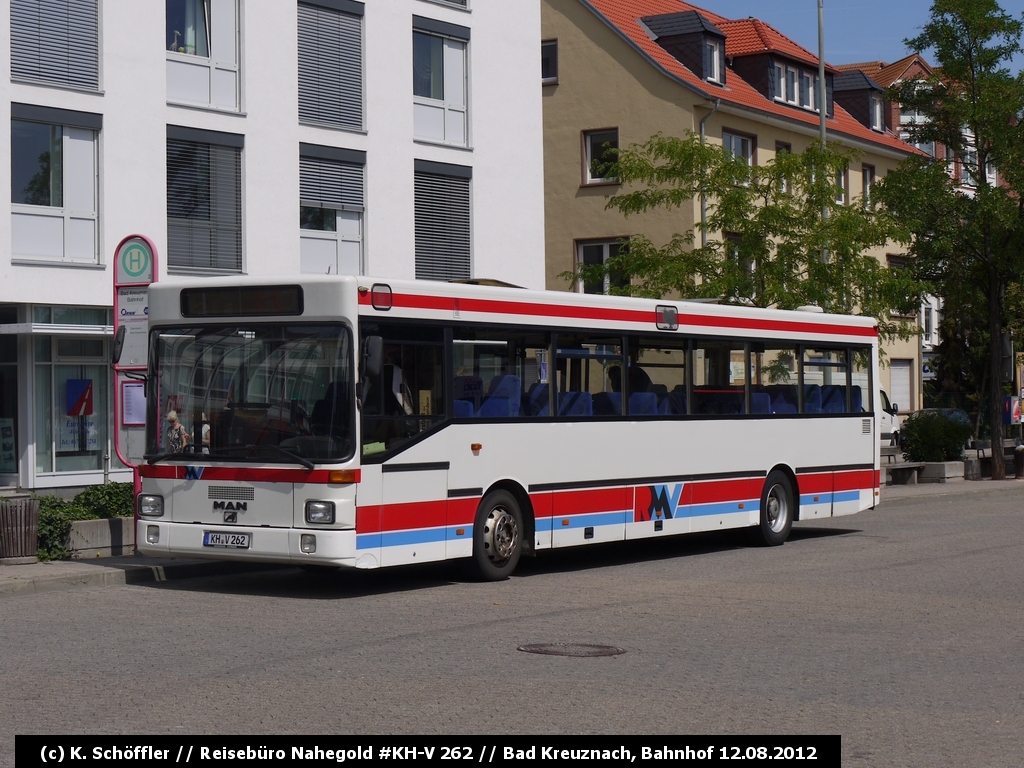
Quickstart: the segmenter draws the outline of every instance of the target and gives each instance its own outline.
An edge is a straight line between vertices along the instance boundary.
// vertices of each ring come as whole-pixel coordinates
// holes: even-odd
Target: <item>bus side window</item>
[[[622,338],[580,334],[558,334],[555,366],[557,382],[558,416],[565,417],[618,416],[624,413],[623,406],[622,373],[625,363],[622,352]]]
[[[768,413],[780,415],[796,414],[798,410],[798,400],[797,387],[798,383],[797,356],[796,346],[792,344],[767,342],[759,345],[759,349],[752,352],[751,358],[753,382],[751,397],[751,413]]]
[[[686,380],[687,348],[685,340],[664,341],[659,339],[631,339],[629,348],[631,359],[629,365],[629,414],[656,414],[662,416],[678,416],[687,414]]]
[[[453,342],[453,414],[454,418],[500,419],[535,417],[549,415],[545,361],[548,341],[546,334],[510,332],[506,329],[487,327],[456,327]]]
[[[366,397],[362,405],[362,437],[363,455],[367,456],[391,451],[415,436],[438,425],[446,418],[443,385],[443,337],[438,329],[380,323],[378,331],[383,338],[383,363],[379,376],[370,378]]]
[[[746,357],[745,344],[740,341],[727,340],[719,341],[697,341],[694,346],[693,399],[691,410],[692,414],[730,416],[746,413],[745,390],[750,377],[746,368]]]

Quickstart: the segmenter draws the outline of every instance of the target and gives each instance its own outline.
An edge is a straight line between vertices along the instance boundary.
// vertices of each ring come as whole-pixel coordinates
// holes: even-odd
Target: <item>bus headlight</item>
[[[163,497],[159,495],[152,495],[140,494],[138,498],[138,508],[140,516],[149,517],[160,517],[164,515]]]
[[[333,524],[335,520],[335,504],[332,502],[320,501],[307,501],[305,505],[305,519],[308,524]]]

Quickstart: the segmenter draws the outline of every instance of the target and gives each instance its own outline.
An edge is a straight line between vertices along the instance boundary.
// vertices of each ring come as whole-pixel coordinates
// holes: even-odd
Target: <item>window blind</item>
[[[167,140],[168,267],[191,271],[242,271],[241,192],[240,178],[241,154],[240,148],[173,139]]]
[[[98,89],[98,19],[97,0],[11,0],[11,75],[15,77],[89,89]]]
[[[340,210],[362,211],[364,207],[364,178],[362,165],[347,163],[326,159],[300,156],[300,197],[302,204],[319,208],[330,208]]]
[[[319,6],[298,4],[298,44],[299,116],[301,121],[326,124],[344,128],[359,129],[363,128],[362,57],[362,18],[358,16]]]
[[[471,277],[470,179],[428,173],[417,171],[415,175],[415,240],[416,278],[439,280],[467,279]]]

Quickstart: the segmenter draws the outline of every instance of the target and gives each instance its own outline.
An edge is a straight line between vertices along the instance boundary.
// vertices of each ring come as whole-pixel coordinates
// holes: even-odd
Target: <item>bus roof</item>
[[[586,294],[564,291],[538,291],[509,287],[384,278],[324,275],[283,275],[253,277],[173,278],[151,285],[151,320],[155,323],[180,321],[180,290],[188,288],[303,286],[305,297],[302,318],[323,320],[339,314],[344,297],[357,296],[359,317],[400,318],[434,321],[465,322],[527,326],[602,329],[635,333],[671,333],[769,338],[872,342],[877,338],[877,321],[871,317],[759,308],[672,299],[663,300]],[[267,320],[267,313],[254,312],[252,316]],[[676,323],[669,322],[674,309]]]

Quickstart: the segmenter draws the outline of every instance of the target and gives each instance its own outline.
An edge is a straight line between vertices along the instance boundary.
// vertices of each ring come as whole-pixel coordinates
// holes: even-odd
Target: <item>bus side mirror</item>
[[[382,368],[383,348],[382,337],[378,336],[367,336],[364,341],[364,353],[363,376],[365,378],[379,376]]]
[[[890,413],[894,416],[898,415],[899,411],[899,407],[896,403],[892,403],[890,407]]]
[[[127,326],[122,324],[119,327],[115,335],[113,342],[111,361],[111,365],[114,366],[118,364],[120,360],[124,346],[124,341],[127,329]]]

